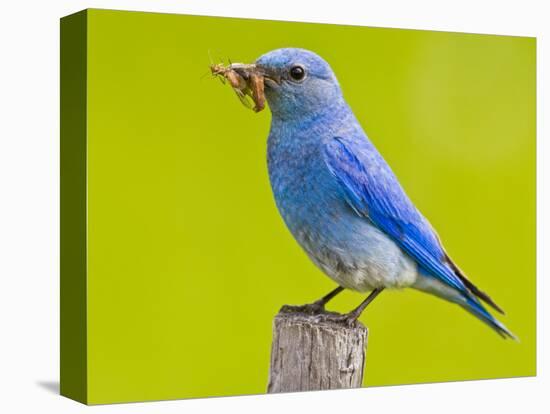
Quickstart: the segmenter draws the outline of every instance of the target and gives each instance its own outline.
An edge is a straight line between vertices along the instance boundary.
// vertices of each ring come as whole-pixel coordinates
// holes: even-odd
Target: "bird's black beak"
[[[271,87],[278,86],[281,82],[281,76],[275,71],[269,68],[260,65],[254,64],[241,64],[237,63],[230,65],[230,68],[240,75],[241,77],[247,81],[253,77],[261,76],[266,86]]]
[[[253,74],[257,74],[257,68],[255,64],[250,64],[234,63],[229,65],[227,69],[234,71],[246,81],[248,81]]]
[[[281,81],[281,77],[279,73],[269,68],[258,65],[256,65],[257,69],[257,71],[263,75],[264,81],[266,87],[276,87],[280,85]]]

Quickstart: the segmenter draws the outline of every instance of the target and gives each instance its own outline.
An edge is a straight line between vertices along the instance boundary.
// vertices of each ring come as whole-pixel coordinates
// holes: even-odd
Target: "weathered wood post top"
[[[342,315],[330,312],[312,314],[301,312],[298,307],[284,306],[274,319],[268,393],[355,388],[362,387],[368,332],[367,328],[357,321],[351,327],[341,319]]]

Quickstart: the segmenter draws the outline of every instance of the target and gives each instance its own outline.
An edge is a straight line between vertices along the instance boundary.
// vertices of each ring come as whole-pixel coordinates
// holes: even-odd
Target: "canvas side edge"
[[[60,27],[60,216],[60,391],[61,395],[86,404],[88,400],[87,329],[87,149],[87,10],[61,18]]]

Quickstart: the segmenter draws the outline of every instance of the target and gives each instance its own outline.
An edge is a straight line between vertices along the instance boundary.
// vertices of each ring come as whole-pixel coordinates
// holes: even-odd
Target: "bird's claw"
[[[327,314],[326,316],[328,320],[341,324],[342,324],[350,328],[355,327],[357,324],[358,317],[355,313],[351,312],[352,313],[344,314]]]
[[[325,313],[325,308],[324,304],[318,301],[310,304],[300,305],[285,305],[281,308],[281,312],[286,313],[302,313],[311,315],[315,315]]]
[[[279,312],[284,313],[300,313],[310,315],[318,315],[323,320],[341,324],[347,327],[352,328],[357,326],[358,315],[356,313],[352,312],[345,314],[340,314],[326,311],[323,303],[318,301],[310,304],[300,305],[284,305]]]

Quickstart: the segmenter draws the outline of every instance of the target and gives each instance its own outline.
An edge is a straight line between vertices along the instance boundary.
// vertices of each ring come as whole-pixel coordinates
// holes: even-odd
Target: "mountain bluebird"
[[[311,51],[293,48],[283,48],[264,54],[252,65],[235,65],[236,71],[245,79],[262,74],[264,84],[259,92],[264,93],[272,113],[267,153],[269,176],[276,204],[289,230],[312,261],[340,286],[316,302],[300,308],[312,312],[321,312],[328,301],[345,288],[360,292],[371,291],[370,296],[355,309],[341,318],[352,325],[368,304],[385,288],[414,288],[458,304],[484,322],[502,336],[514,338],[513,334],[484,308],[480,299],[499,312],[504,313],[489,296],[475,286],[449,257],[434,229],[409,199],[393,172],[368,138],[344,98],[337,79],[327,62]],[[259,99],[256,92],[253,97]]]

